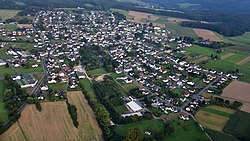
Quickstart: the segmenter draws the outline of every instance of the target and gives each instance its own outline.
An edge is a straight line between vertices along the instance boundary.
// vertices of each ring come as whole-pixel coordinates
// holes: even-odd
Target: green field
[[[229,134],[224,133],[222,132],[209,129],[206,130],[207,132],[213,140],[214,141],[241,141],[239,140],[233,136]]]
[[[3,58],[8,59],[12,57],[6,54],[7,49],[5,48],[0,48],[0,58]]]
[[[116,106],[115,109],[117,112],[121,114],[127,111],[128,111],[128,110],[125,105],[119,105],[121,106]]]
[[[0,122],[3,121],[7,120],[8,118],[8,113],[6,109],[4,108],[3,99],[3,95],[6,88],[5,83],[3,80],[0,80]]]
[[[87,92],[89,96],[96,97],[95,94],[95,92],[94,92],[92,83],[87,79],[81,79],[80,82],[81,87],[83,87]]]
[[[245,112],[240,111],[238,112],[229,120],[224,128],[224,131],[227,133],[234,135],[240,139],[241,140],[246,140],[244,141],[250,140],[250,121],[249,123],[250,119],[250,113],[247,113]]]
[[[140,87],[134,82],[132,83],[128,84],[124,84],[122,85],[127,91],[131,91],[129,90],[134,89]]]
[[[247,57],[247,56],[243,54],[238,53],[228,58],[224,59],[224,61],[226,61],[230,63],[234,63],[235,64]]]
[[[41,65],[36,68],[28,67],[30,68],[21,67],[16,69],[19,71],[19,72],[27,74],[29,73],[38,72],[42,72],[43,70],[42,66]]]
[[[61,83],[59,82],[55,84],[48,84],[48,87],[52,89],[52,90],[57,92],[58,91],[63,91],[67,90],[67,83]]]
[[[233,115],[233,114],[221,111],[208,108],[201,108],[201,110],[206,112],[211,113],[222,116],[227,118],[231,118]]]
[[[20,12],[20,10],[9,10],[1,9],[0,12],[0,18],[3,20],[9,19],[14,17],[16,14]]]
[[[17,29],[17,25],[15,24],[7,24],[2,27],[5,28],[10,31],[13,31]]]
[[[105,68],[98,68],[96,69],[87,71],[88,75],[98,75],[107,74],[107,71],[103,69]]]
[[[196,45],[192,45],[192,46],[185,49],[185,51],[186,51],[194,55],[198,55],[197,56],[199,55],[206,56],[210,57],[212,55],[210,54],[221,56],[227,53],[229,51],[225,51],[222,53],[218,54],[215,49],[214,49],[203,47]]]
[[[128,15],[128,11],[120,9],[111,8],[110,10],[114,12],[118,12],[124,15],[125,16],[127,17],[125,18],[132,19],[134,18],[134,16]]]
[[[113,79],[115,79],[119,77],[124,77],[125,75],[123,73],[119,74],[112,72],[111,75]]]
[[[33,48],[33,44],[31,43],[11,43],[12,46],[16,48],[27,49],[32,49]]]
[[[10,68],[11,67],[7,68],[4,66],[0,66],[0,76],[4,76],[6,74],[12,75],[15,74],[15,71],[14,71]]]

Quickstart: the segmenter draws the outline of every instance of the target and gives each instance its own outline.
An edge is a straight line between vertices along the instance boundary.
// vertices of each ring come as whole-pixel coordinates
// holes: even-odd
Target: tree
[[[9,99],[13,97],[14,95],[14,94],[10,89],[6,89],[8,90],[5,90],[4,95],[6,99]]]
[[[127,137],[126,137],[125,141],[142,141],[143,139],[143,135],[138,128],[135,128],[131,129],[128,133]]]

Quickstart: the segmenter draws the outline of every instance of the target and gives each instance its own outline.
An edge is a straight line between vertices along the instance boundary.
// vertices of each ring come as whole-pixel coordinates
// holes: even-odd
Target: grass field
[[[6,54],[7,49],[3,48],[0,48],[0,58],[6,58],[7,59],[12,57]]]
[[[38,72],[42,72],[43,69],[41,65],[36,68],[31,68],[33,67],[28,68],[22,67],[17,68],[18,71],[22,73],[29,74],[27,73]]]
[[[98,75],[107,74],[107,72],[108,71],[104,70],[104,68],[98,68],[96,69],[87,71],[88,75],[92,75],[90,76],[94,75]]]
[[[15,48],[28,49],[32,49],[33,48],[33,44],[31,43],[11,43],[11,45]]]
[[[0,122],[3,121],[7,120],[8,118],[8,113],[6,109],[4,107],[3,100],[3,96],[5,89],[6,89],[4,80],[0,80]]]
[[[164,141],[184,141],[182,140],[189,141],[201,140],[204,141],[209,141],[208,137],[205,134],[200,128],[192,119],[188,121],[183,121],[178,119],[174,121],[171,121],[171,125],[173,125],[175,129],[175,132],[169,136],[164,139]]]
[[[17,29],[17,28],[16,24],[7,24],[2,27],[5,28],[10,31],[13,31]]]
[[[236,64],[237,63],[243,59],[247,57],[247,56],[243,54],[238,53],[234,55],[223,60],[228,62],[231,63]]]
[[[129,90],[134,89],[140,87],[134,82],[132,83],[128,84],[124,84],[122,85],[127,91],[131,91]]]
[[[229,134],[224,133],[219,131],[215,131],[210,129],[207,129],[207,132],[213,140],[214,141],[241,141],[239,140],[233,136]]]
[[[9,19],[14,17],[16,14],[20,12],[20,10],[10,10],[0,9],[0,18],[3,20]]]
[[[83,87],[87,92],[89,96],[96,97],[95,94],[95,92],[94,92],[92,83],[87,79],[81,79],[80,82],[81,87]]]
[[[201,110],[206,112],[218,115],[228,118],[230,118],[234,115],[233,114],[218,110],[209,108],[201,108]]]
[[[55,91],[64,91],[68,88],[66,86],[68,85],[65,83],[61,83],[59,82],[55,84],[48,84],[48,87]]]
[[[231,134],[232,134],[236,136],[240,138],[239,139],[247,141],[248,140],[250,140],[250,133],[249,135],[250,127],[250,113],[247,113],[245,112],[240,111],[238,112],[229,120],[224,129],[225,132]]]
[[[89,108],[86,102],[82,103],[84,107],[79,107],[79,98],[77,102],[77,96],[72,102],[77,105],[79,114],[78,113],[79,119],[79,129],[75,128],[73,124],[72,120],[68,112],[67,106],[64,101],[58,102],[51,102],[41,103],[42,111],[40,112],[36,109],[35,105],[30,105],[26,106],[22,113],[18,123],[17,122],[13,125],[4,133],[0,137],[0,141],[25,141],[38,140],[59,141],[67,141],[71,140],[72,141],[89,139],[96,138],[92,140],[98,140],[96,141],[102,140],[99,135],[100,131],[98,128],[94,128],[97,124],[92,124],[94,120],[93,113],[83,114],[85,109],[87,113]],[[97,132],[93,134],[88,134],[91,130],[90,126]],[[93,126],[90,125],[95,125]]]
[[[4,76],[6,74],[12,75],[15,74],[15,70],[14,72],[11,68],[7,68],[4,66],[0,66],[0,76]]]
[[[78,135],[79,135],[81,139],[83,139],[87,141],[99,141],[103,140],[102,137],[102,132],[97,122],[94,114],[87,101],[81,91],[77,91],[73,92],[68,92],[67,95],[69,103],[75,105],[77,109],[77,114],[78,118],[77,118],[79,123],[78,130]]]

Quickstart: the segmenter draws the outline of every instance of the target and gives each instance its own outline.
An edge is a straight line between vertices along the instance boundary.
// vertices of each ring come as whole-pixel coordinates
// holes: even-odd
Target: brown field
[[[210,106],[207,107],[207,108],[216,110],[228,113],[233,114],[235,113],[235,110],[230,109],[225,107],[214,105]]]
[[[219,38],[216,34],[209,30],[201,29],[193,28],[195,29],[193,29],[196,34],[200,37],[201,37],[205,40],[216,41],[218,42],[223,41],[223,40]]]
[[[130,11],[129,10],[128,15],[135,18],[131,19],[128,19],[128,21],[133,22],[144,24],[148,23],[146,22],[141,22],[142,19],[155,21],[155,20],[159,19],[159,17],[148,13],[138,12],[134,11]],[[165,26],[164,24],[154,23],[153,24],[154,26],[158,26],[162,28],[166,27]]]
[[[199,58],[193,61],[192,62],[197,64],[209,59],[209,57],[205,56],[200,58]]]
[[[77,107],[78,119],[79,125],[78,129],[74,127],[72,120],[68,112],[66,103],[61,101],[62,102],[50,102],[42,103],[42,112],[37,111],[35,105],[28,105],[21,114],[21,116],[18,123],[16,123],[10,127],[7,131],[0,136],[0,141],[31,141],[35,140],[40,141],[76,141],[80,140],[93,141],[97,141],[102,140],[102,135],[98,125],[90,108],[83,96],[77,96],[81,94],[74,94],[75,98],[71,98],[74,96],[69,96],[70,102],[74,103]]]
[[[250,56],[247,57],[240,61],[235,64],[239,65],[243,65],[249,62],[250,60]]]
[[[250,102],[250,84],[245,82],[237,81],[239,80],[235,80],[229,84],[223,91],[222,96],[225,97],[231,98],[237,100],[239,100],[245,102]]]
[[[20,28],[32,28],[32,24],[17,24],[17,27]]]
[[[220,57],[221,59],[222,60],[223,60],[232,56],[236,54],[234,53],[229,53],[227,54],[226,54]]]
[[[243,103],[243,105],[240,110],[242,110],[242,111],[250,113],[250,103],[245,103],[247,102]]]
[[[228,118],[214,114],[199,110],[195,115],[195,117],[199,122],[202,126],[213,129],[214,130],[218,131],[222,131],[222,130],[229,119],[230,118]]]
[[[69,102],[69,103],[74,105],[77,107],[78,121],[79,122],[78,133],[82,133],[81,134],[77,134],[79,135],[81,139],[83,139],[87,141],[99,141],[103,140],[102,137],[102,132],[97,122],[94,114],[87,101],[80,90],[75,92],[68,92],[67,95]]]

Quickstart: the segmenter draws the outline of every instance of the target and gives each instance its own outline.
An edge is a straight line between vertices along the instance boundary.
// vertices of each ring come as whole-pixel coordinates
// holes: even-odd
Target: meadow
[[[14,10],[0,9],[0,18],[4,21],[8,19],[11,19],[12,18],[20,12],[20,10]]]

